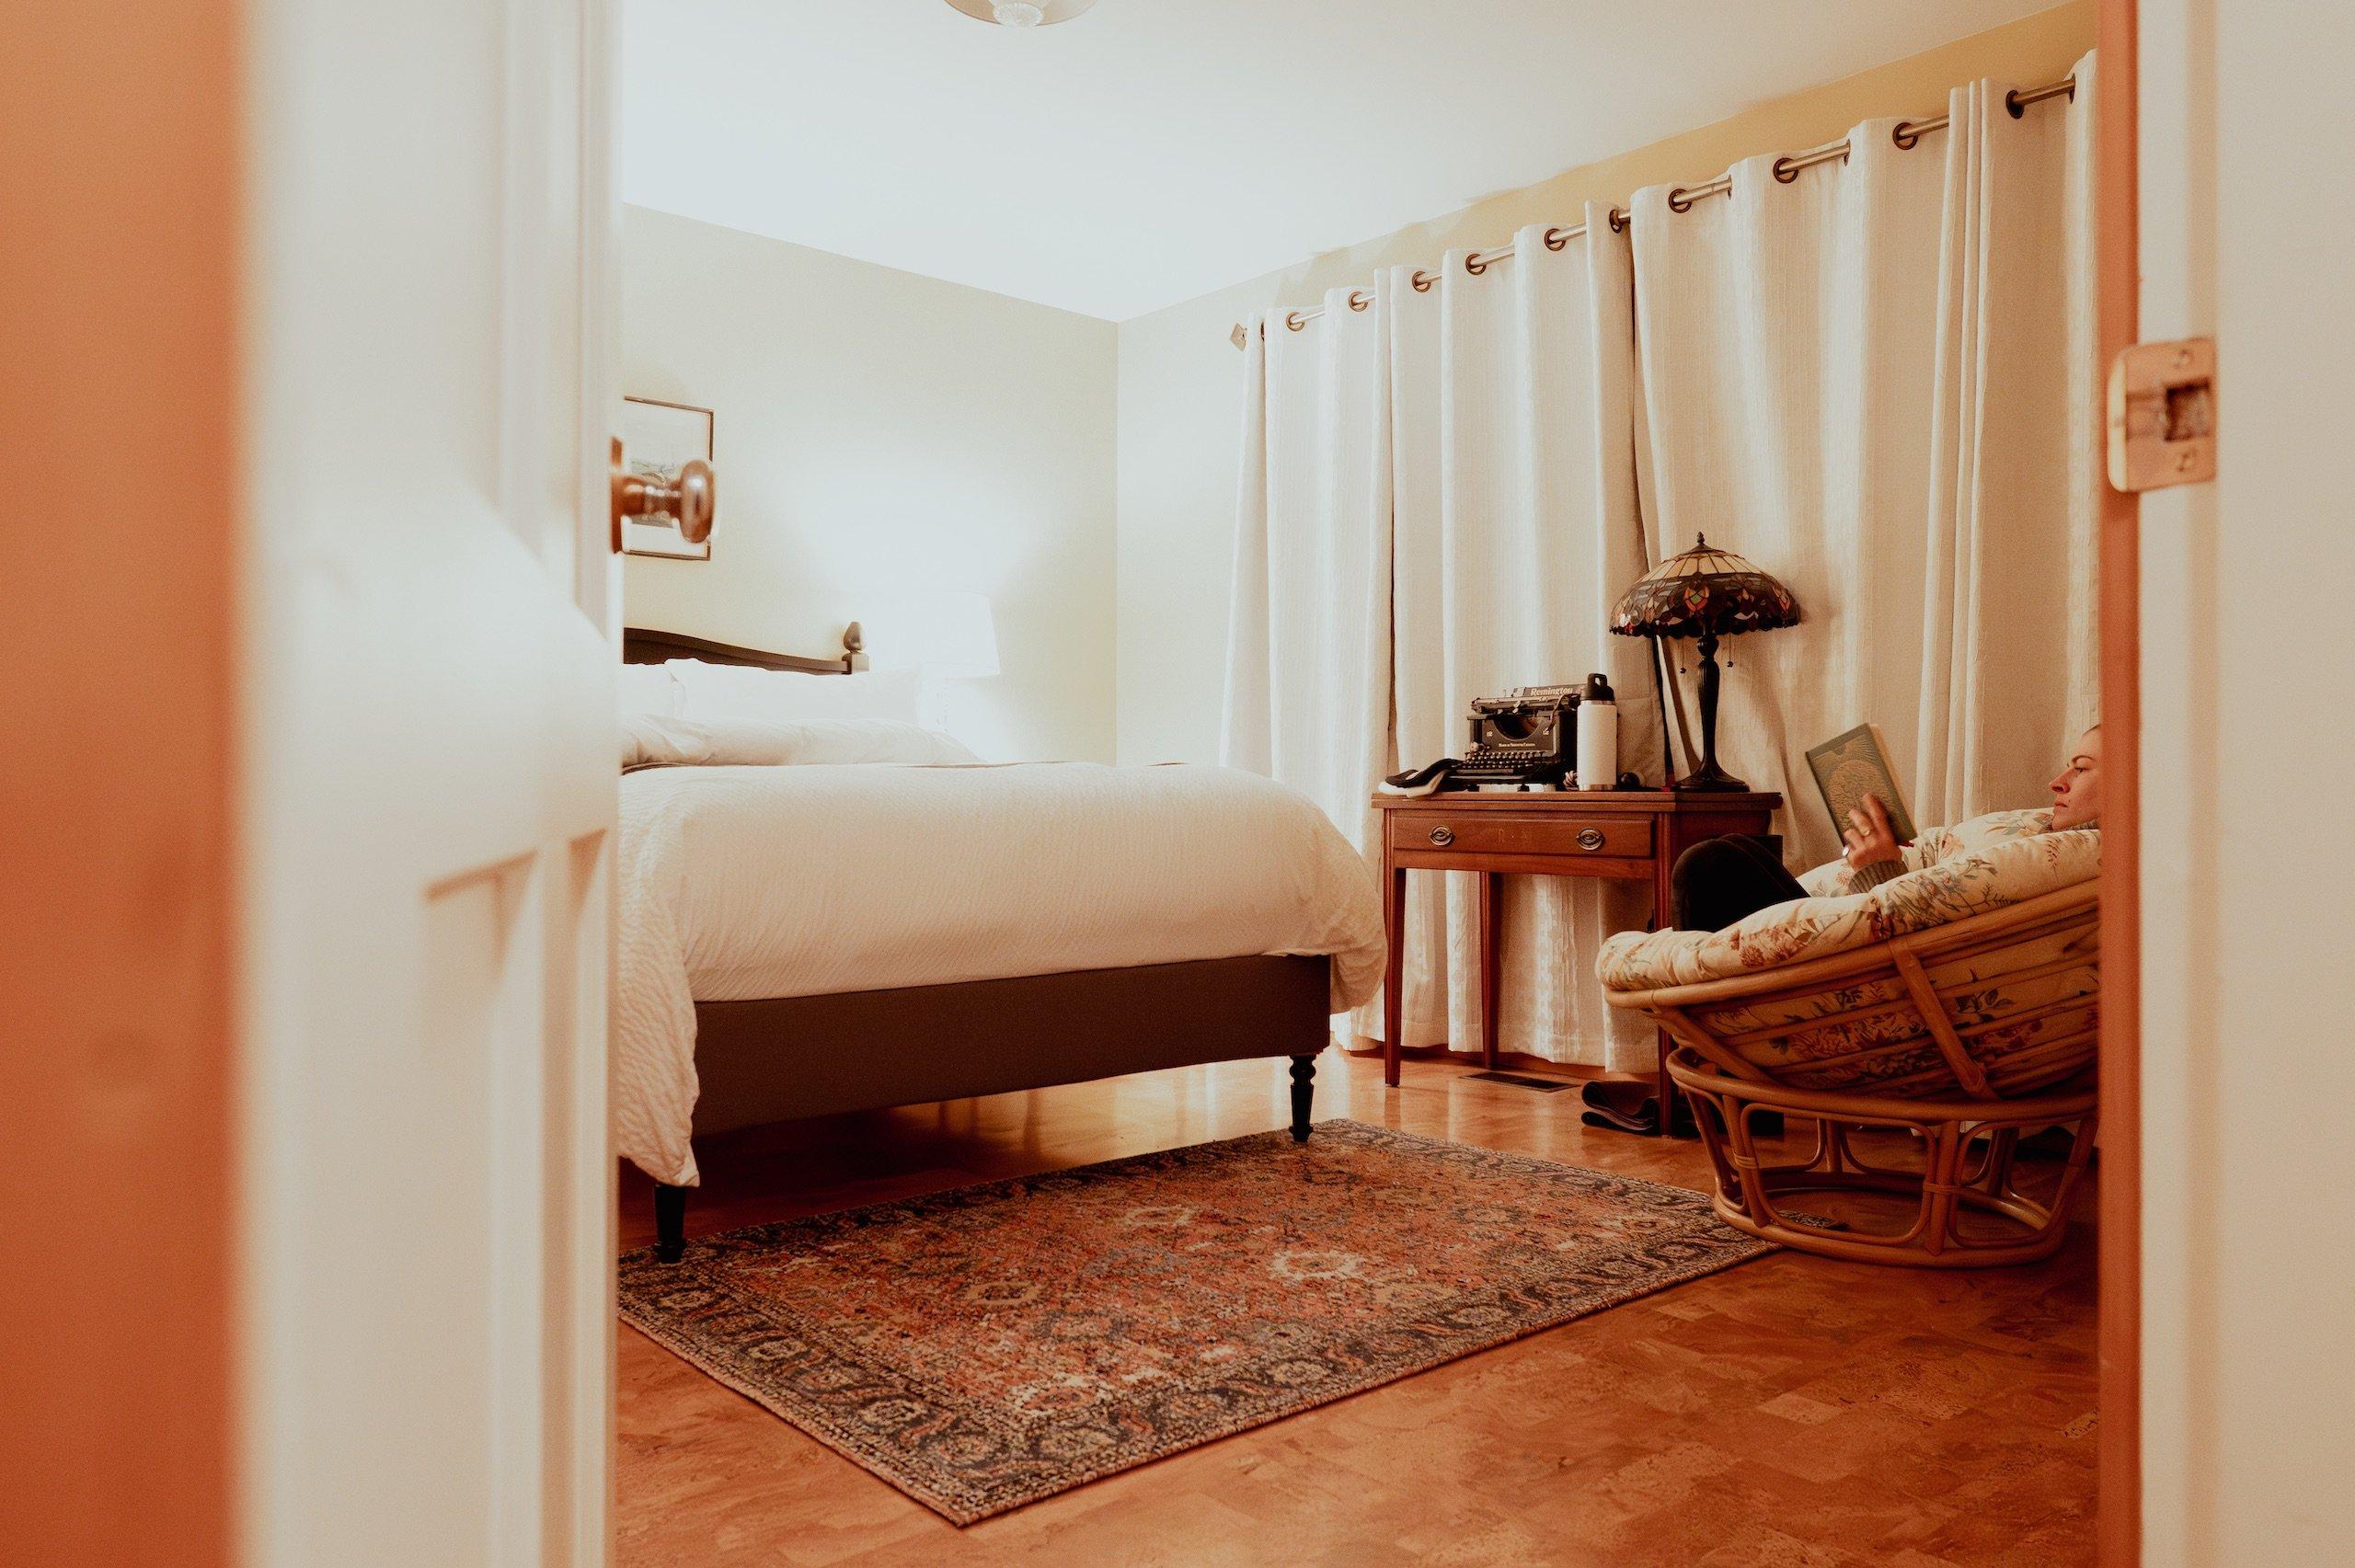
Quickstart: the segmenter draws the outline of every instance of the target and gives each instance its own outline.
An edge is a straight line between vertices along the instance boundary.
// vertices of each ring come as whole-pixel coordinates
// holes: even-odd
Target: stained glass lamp
[[[1719,636],[1793,625],[1802,618],[1795,599],[1782,583],[1741,556],[1706,544],[1706,535],[1696,535],[1696,545],[1662,562],[1630,589],[1614,612],[1610,628],[1614,634],[1654,637],[1697,637],[1700,671],[1699,691],[1703,754],[1697,768],[1673,784],[1678,791],[1746,792],[1749,784],[1725,772],[1717,762],[1714,741],[1720,674],[1715,658]]]

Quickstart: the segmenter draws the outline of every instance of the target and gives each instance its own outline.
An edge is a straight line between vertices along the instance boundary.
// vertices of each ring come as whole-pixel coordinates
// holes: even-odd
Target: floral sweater
[[[1950,828],[1925,830],[1905,852],[1905,871],[1877,886],[1855,889],[1844,863],[1834,861],[1799,878],[1809,896],[1761,910],[1721,931],[1623,932],[1607,939],[1598,956],[1597,973],[1608,990],[1622,992],[1717,979],[1822,956],[2032,898],[2098,876],[2100,835],[2095,829],[2051,830],[2049,809],[1990,813]]]
[[[2028,808],[1988,813],[1951,827],[1938,827],[1921,831],[1913,842],[1901,849],[1902,863],[1886,862],[1853,870],[1838,858],[1806,873],[1798,879],[1812,897],[1833,897],[1867,892],[1897,876],[1963,856],[1982,854],[1996,844],[2051,832],[2051,808]]]

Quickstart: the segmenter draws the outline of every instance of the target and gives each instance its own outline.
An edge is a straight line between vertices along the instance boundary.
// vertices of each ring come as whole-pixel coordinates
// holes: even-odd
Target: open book
[[[1918,834],[1888,758],[1886,744],[1877,725],[1868,723],[1840,735],[1806,753],[1807,761],[1822,795],[1836,835],[1849,829],[1848,811],[1861,808],[1865,795],[1878,795],[1886,810],[1894,835],[1901,844],[1912,842]]]

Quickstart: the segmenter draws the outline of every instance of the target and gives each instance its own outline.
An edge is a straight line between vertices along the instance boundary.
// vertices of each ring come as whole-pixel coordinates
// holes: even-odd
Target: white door
[[[2355,46],[2355,9],[2284,0],[2140,0],[2141,334],[2147,341],[2212,333],[2218,344],[2216,482],[2150,493],[2142,499],[2142,1561],[2158,1565],[2355,1562],[2355,1515],[2346,1501],[2355,1428],[2354,1166],[2345,1120],[2355,1093],[2355,989],[2348,985],[2346,888],[2355,878],[2355,816],[2345,801],[2355,750],[2341,695],[2355,684],[2355,621],[2344,612],[2345,585],[2355,577],[2345,411],[2355,403],[2355,293],[2347,278],[2355,222],[2343,160],[2355,129],[2343,75]]]
[[[605,1557],[613,1245],[603,1034],[615,811],[613,586],[603,475],[609,423],[609,0],[258,0],[249,8],[245,335],[247,499],[244,993],[244,1535],[253,1561],[283,1564],[592,1562]]]

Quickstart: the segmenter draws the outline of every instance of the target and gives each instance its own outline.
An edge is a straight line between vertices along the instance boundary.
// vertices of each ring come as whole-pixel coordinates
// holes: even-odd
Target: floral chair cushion
[[[1605,941],[1596,970],[1606,988],[1623,992],[1731,978],[1846,951],[2017,903],[2098,876],[2100,834],[2094,829],[2049,831],[2049,812],[1997,812],[1958,826],[1926,832],[1906,853],[1911,870],[1865,893],[1813,896],[1762,910],[1721,932],[1666,931],[1619,933]],[[1812,891],[1835,886],[1827,875],[1843,869],[1835,863],[1801,879]]]

